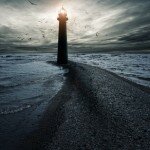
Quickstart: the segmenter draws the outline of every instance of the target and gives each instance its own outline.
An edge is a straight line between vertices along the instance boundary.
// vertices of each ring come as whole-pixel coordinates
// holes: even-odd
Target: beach
[[[57,88],[50,94],[51,89],[47,92],[47,96],[43,95],[44,99],[40,97],[40,100],[44,100],[39,105],[33,106],[22,111],[6,114],[1,114],[0,118],[1,120],[1,137],[1,149],[14,150],[18,149],[33,150],[54,150],[60,149],[62,150],[79,149],[83,150],[124,149],[140,149],[149,150],[150,126],[149,118],[150,110],[150,101],[149,88],[138,84],[99,67],[69,61],[69,65],[59,66],[53,61],[46,61],[46,67],[48,65],[54,67],[54,75],[47,74],[51,75],[43,81],[43,83],[48,88],[52,81],[60,81],[61,85],[58,89],[58,84],[54,84]],[[53,78],[49,82],[49,77],[53,77]],[[42,85],[39,89],[44,90]],[[40,63],[38,63],[39,67]],[[1,93],[2,95],[2,88]]]
[[[145,91],[140,89],[136,86],[131,83],[124,80],[104,70],[86,65],[75,63],[70,63],[69,68],[70,71],[68,75],[68,79],[65,84],[61,91],[53,98],[53,103],[48,107],[46,112],[44,113],[42,122],[40,123],[39,130],[34,133],[25,140],[25,143],[22,148],[29,149],[40,149],[53,150],[62,149],[66,150],[75,149],[97,150],[104,149],[140,149],[149,150],[149,134],[150,132],[149,127],[150,101],[149,103],[150,95]]]

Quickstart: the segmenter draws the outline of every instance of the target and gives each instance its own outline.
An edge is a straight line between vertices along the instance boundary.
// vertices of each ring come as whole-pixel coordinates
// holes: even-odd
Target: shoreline
[[[98,50],[94,51],[82,51],[84,52],[74,51],[73,51],[68,54],[96,54],[100,53],[104,54],[102,53],[114,54],[112,53],[117,54],[115,53],[120,54],[150,54],[150,49],[146,49],[148,50],[121,50],[123,51],[119,50],[104,50],[96,51]],[[53,51],[48,50],[44,51],[40,50],[42,51],[38,50],[39,51],[33,50],[25,50],[27,51],[22,50],[18,50],[14,51],[16,50],[12,51],[13,50],[8,51],[4,50],[0,50],[0,55],[10,54],[14,55],[12,54],[18,54],[16,53],[21,54],[27,54],[25,53],[33,54],[46,53],[57,54],[57,51],[53,50]]]
[[[147,101],[150,97],[149,93],[149,89],[146,89],[139,85],[128,80],[113,73],[100,68],[78,63],[70,62],[69,61],[69,65],[62,66],[69,68],[69,72],[67,75],[67,80],[62,88],[58,93],[52,100],[53,101],[47,108],[39,124],[39,129],[30,135],[25,139],[25,144],[23,141],[22,149],[34,149],[38,150],[43,149],[56,149],[61,147],[61,149],[76,149],[76,146],[81,146],[82,149],[100,148],[99,145],[103,144],[103,149],[108,148],[117,149],[120,147],[125,148],[134,147],[138,148],[140,147],[145,149],[148,148],[148,137],[149,128],[148,124],[147,115],[150,111],[148,106],[150,106],[150,102]],[[81,124],[85,128],[91,128],[86,131],[87,138],[90,142],[88,143],[84,141],[85,136],[81,130],[77,128],[81,128]],[[101,133],[105,138],[105,143],[103,137],[99,138],[94,134],[94,143],[92,140],[93,135],[91,135],[90,131],[94,132],[103,132]],[[66,148],[65,142],[67,142],[61,138],[61,136],[68,138],[70,142],[73,140],[75,144],[68,143]],[[77,122],[69,124],[68,122],[74,122],[74,118],[70,117],[70,115],[74,116],[76,113]],[[78,106],[83,108],[78,112],[73,108]],[[84,119],[90,121],[92,128],[88,124],[84,122]],[[116,133],[118,137],[115,138],[115,144],[113,141],[113,137]],[[96,115],[94,116],[89,115],[84,116],[84,113],[87,114],[91,113]],[[68,134],[69,131],[71,136],[76,137],[75,139],[71,139]],[[82,140],[78,144],[78,138]],[[99,127],[100,123],[105,126]],[[107,130],[108,135],[104,135]],[[50,63],[57,65],[51,62],[47,62]],[[97,76],[101,74],[101,77]],[[110,131],[112,127],[113,131]],[[64,129],[67,132],[63,132]],[[112,143],[109,146],[108,143]],[[91,121],[92,118],[93,124]],[[132,113],[134,110],[134,114]],[[144,140],[144,142],[140,140]]]
[[[147,93],[150,93],[150,87],[139,84],[133,81],[126,78],[115,73],[105,69],[101,68],[100,69],[109,73],[110,74],[111,74],[116,77],[126,82],[127,82],[133,86],[140,89],[141,90]],[[98,66],[97,68],[99,68]],[[96,67],[96,66],[95,65],[95,67]]]

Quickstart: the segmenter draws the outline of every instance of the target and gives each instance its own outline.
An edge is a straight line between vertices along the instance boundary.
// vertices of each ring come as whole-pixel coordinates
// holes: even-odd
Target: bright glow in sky
[[[69,20],[67,24],[68,28],[68,42],[70,45],[83,46],[83,44],[89,45],[93,45],[96,47],[125,47],[128,45],[131,47],[140,46],[144,48],[145,47],[150,44],[150,14],[149,10],[150,6],[150,1],[148,0],[106,0],[52,0],[29,0],[1,0],[0,3],[0,43],[1,47],[5,47],[6,45],[21,46],[48,46],[57,44],[58,28],[58,23],[57,19],[58,13],[62,6],[62,4],[67,11]]]

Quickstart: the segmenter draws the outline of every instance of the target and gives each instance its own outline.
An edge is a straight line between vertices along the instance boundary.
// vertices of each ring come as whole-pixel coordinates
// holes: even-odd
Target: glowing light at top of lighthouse
[[[59,13],[62,14],[67,15],[67,13],[66,9],[62,6],[62,7]]]

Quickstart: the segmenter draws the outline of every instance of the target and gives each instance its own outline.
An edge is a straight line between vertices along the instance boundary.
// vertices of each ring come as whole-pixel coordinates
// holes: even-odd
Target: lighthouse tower
[[[66,24],[68,19],[66,9],[65,11],[64,7],[62,7],[58,15],[57,21],[58,19],[59,23],[59,27],[58,42],[58,47],[57,62],[59,64],[66,64],[68,63],[68,59],[67,44],[67,26]]]

